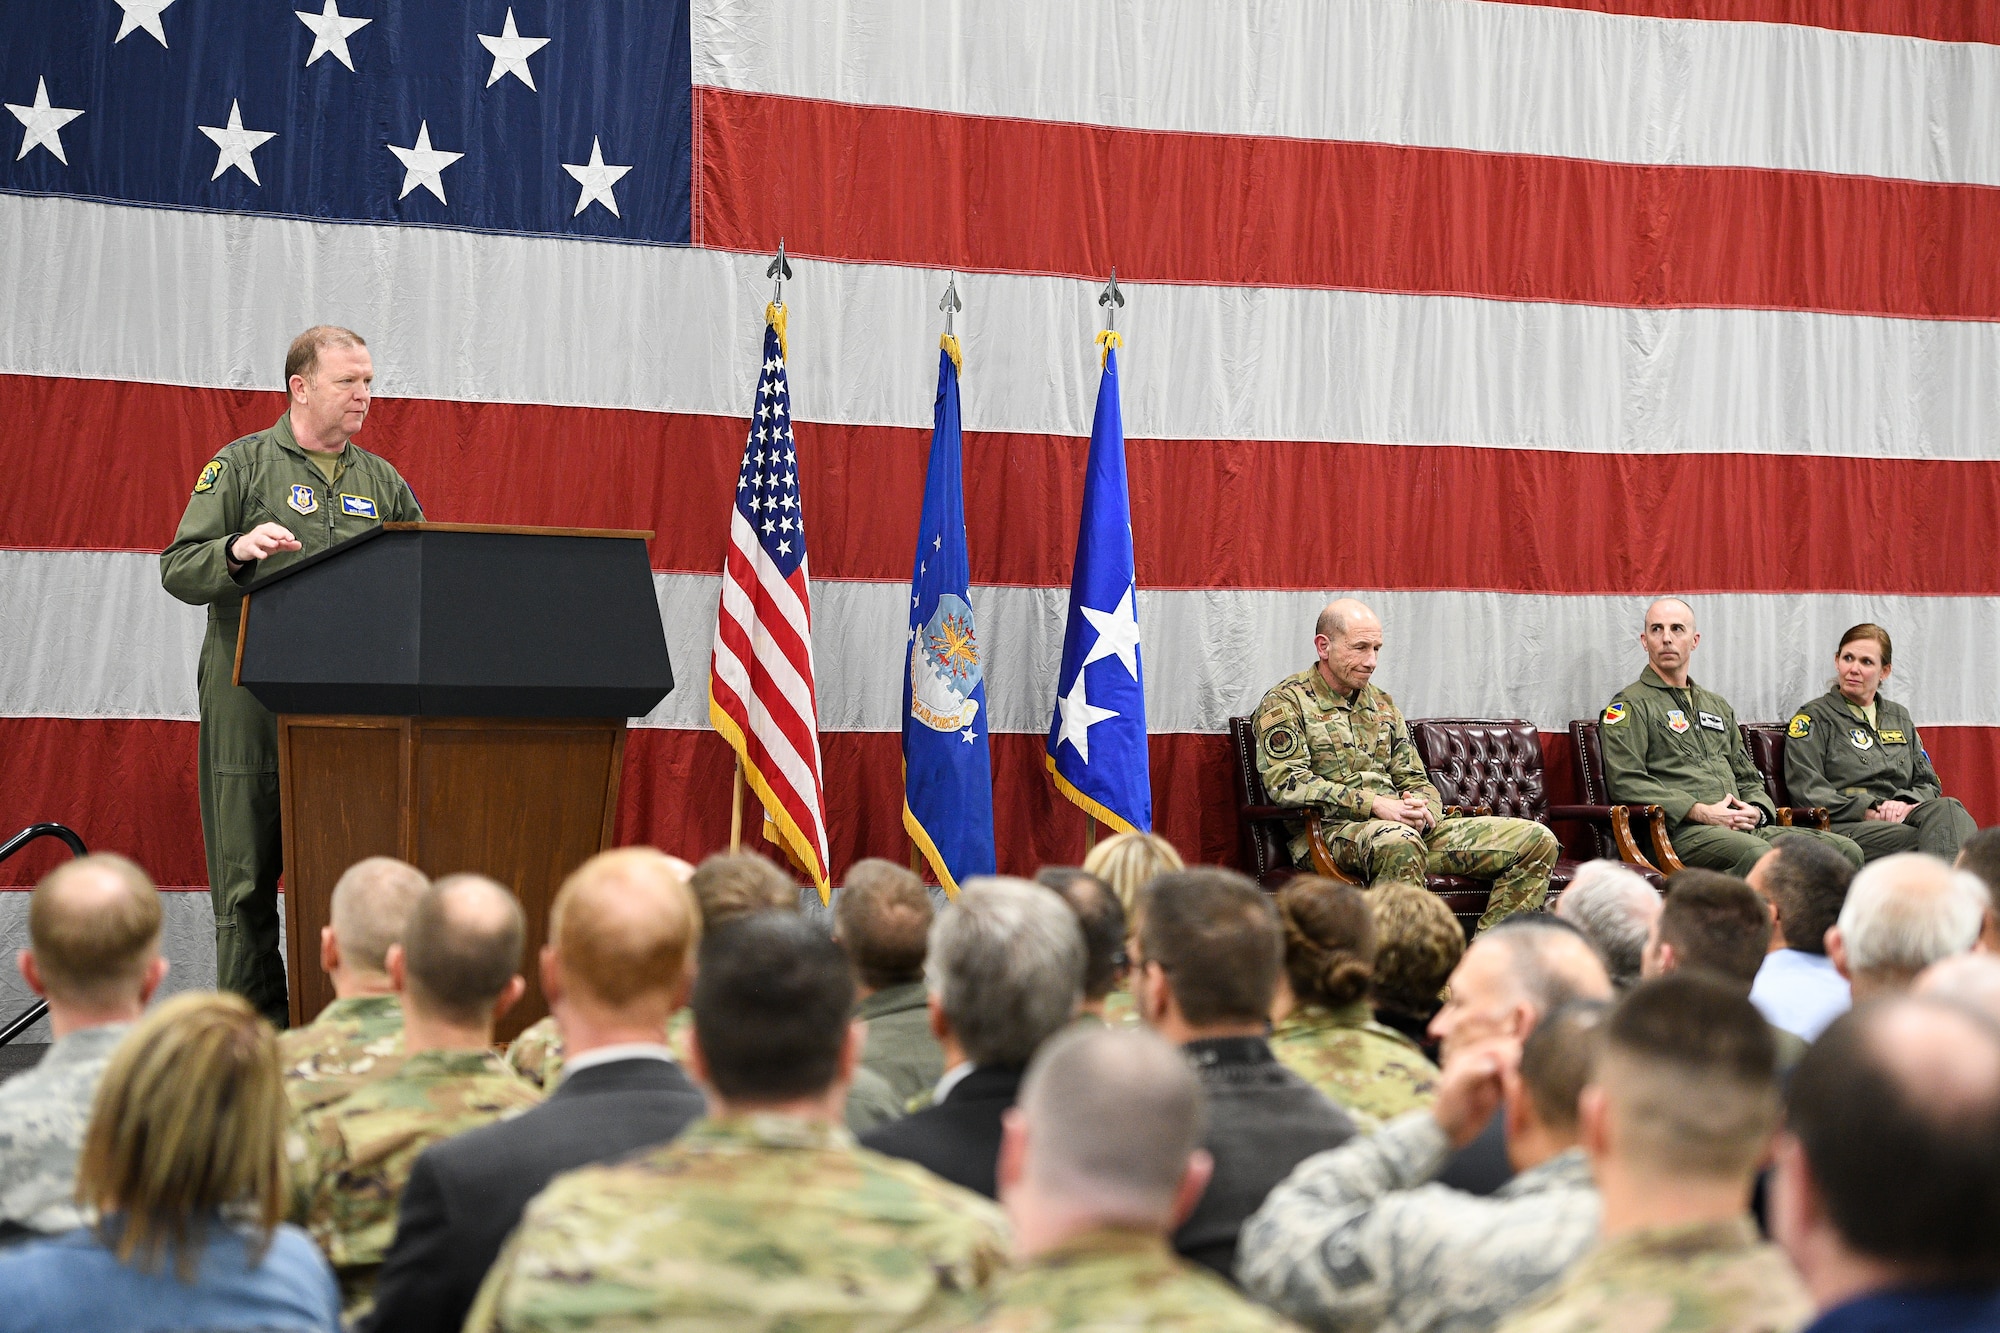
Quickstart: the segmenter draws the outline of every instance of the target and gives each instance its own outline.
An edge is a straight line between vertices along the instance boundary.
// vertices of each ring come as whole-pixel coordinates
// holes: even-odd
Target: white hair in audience
[[[936,995],[960,1047],[976,1065],[1024,1065],[1043,1041],[1071,1020],[1081,1000],[1085,960],[1084,939],[1073,912],[1062,898],[1026,880],[1006,877],[979,877],[968,880],[955,902],[938,915],[930,929],[925,969],[927,988]]]
[[[1837,922],[1851,973],[1887,972],[1913,975],[1941,959],[1970,950],[1979,935],[1989,900],[1984,884],[1970,871],[1956,870],[1934,857],[1921,853],[1900,853],[1870,863],[1854,877]]]
[[[1020,1103],[1030,1135],[1025,1167],[1026,1178],[1047,1197],[1073,1200],[1099,1219],[1158,1226],[1168,1222],[1191,1155],[1201,1143],[1205,1119],[1203,1092],[1182,1053],[1150,1032],[1135,1029],[1087,1028],[1068,1031],[1049,1042],[1035,1059],[1021,1088]]]
[[[1558,900],[1555,914],[1577,927],[1597,951],[1615,985],[1622,989],[1636,983],[1641,973],[1641,957],[1652,921],[1660,914],[1661,897],[1648,880],[1619,862],[1598,858],[1581,865]]]

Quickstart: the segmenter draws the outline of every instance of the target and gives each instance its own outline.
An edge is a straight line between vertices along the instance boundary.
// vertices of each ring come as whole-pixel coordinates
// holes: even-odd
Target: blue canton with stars
[[[688,0],[462,0],[15,0],[0,9],[0,190],[189,209],[676,244],[690,242],[692,102]]]
[[[777,329],[767,325],[751,426],[739,474],[735,507],[756,533],[765,553],[782,577],[789,578],[804,560],[806,547],[786,371]]]

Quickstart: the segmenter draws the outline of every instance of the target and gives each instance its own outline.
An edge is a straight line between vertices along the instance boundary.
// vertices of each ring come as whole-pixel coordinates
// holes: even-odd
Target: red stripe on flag
[[[2000,231],[2000,188],[1743,168],[1652,166],[1379,144],[1133,130],[847,104],[700,88],[701,199],[708,246],[764,252],[785,241],[791,253],[845,260],[1097,278],[1115,266],[1130,281],[1385,291],[1635,307],[1738,307],[1978,320],[2000,318],[2000,266],[1958,262]],[[966,164],[959,173],[911,172],[910,163]]]
[[[2000,463],[1723,454],[1642,455],[1430,446],[1130,439],[1127,444],[1139,582],[1149,588],[1323,587],[1334,569],[1344,587],[1584,594],[1669,586],[1703,592],[1842,591],[2000,596]],[[651,529],[654,568],[714,573],[722,568],[744,421],[732,418],[510,404],[380,399],[360,441],[400,467],[435,520]],[[159,551],[170,539],[200,465],[231,437],[276,420],[276,394],[0,375],[10,428],[0,434],[0,468],[31,501],[0,507],[0,547]],[[825,578],[907,580],[928,450],[928,430],[799,423],[801,483],[812,513],[867,515],[866,521],[819,523],[813,534],[813,568]],[[970,430],[964,440],[972,577],[979,583],[1061,587],[1068,582],[1088,439]],[[152,422],[146,449],[132,450],[118,422]],[[62,444],[64,484],[44,484],[54,441]]]
[[[1938,41],[2000,43],[2000,9],[1987,0],[1505,0],[1511,3],[1650,18],[1771,23],[1929,39]]]

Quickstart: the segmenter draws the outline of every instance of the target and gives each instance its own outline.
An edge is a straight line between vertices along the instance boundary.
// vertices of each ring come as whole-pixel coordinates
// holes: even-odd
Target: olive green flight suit
[[[287,992],[275,895],[282,862],[275,716],[248,692],[232,683],[242,596],[252,582],[386,521],[420,521],[422,513],[407,484],[387,461],[350,443],[335,458],[332,482],[294,438],[288,413],[269,429],[230,443],[203,467],[173,541],[160,558],[165,591],[186,603],[208,606],[208,622],[198,667],[200,712],[199,789],[206,857],[216,924],[218,987],[242,994],[281,1029],[287,1022]],[[225,551],[235,539],[265,522],[280,522],[301,542],[301,550],[281,552],[232,572]]]
[[[1802,706],[1789,723],[1784,754],[1786,783],[1795,802],[1828,809],[1833,830],[1855,841],[1869,861],[1898,852],[1919,850],[1953,862],[1963,841],[1977,826],[1958,801],[1945,796],[1906,707],[1877,694],[1875,723],[1870,725],[1865,712],[1834,690]],[[1886,799],[1912,803],[1915,807],[1902,822],[1866,821],[1865,813]]]
[[[1732,707],[1722,697],[1690,681],[1686,688],[1669,687],[1649,665],[1638,680],[1618,693],[1600,717],[1600,739],[1609,799],[1617,804],[1658,804],[1664,809],[1671,844],[1683,863],[1745,876],[1777,836],[1799,833],[1827,842],[1858,868],[1863,863],[1860,849],[1848,838],[1816,830],[1778,826],[1775,807],[1744,745]],[[1763,823],[1745,832],[1687,820],[1692,805],[1718,802],[1728,794],[1759,809]]]

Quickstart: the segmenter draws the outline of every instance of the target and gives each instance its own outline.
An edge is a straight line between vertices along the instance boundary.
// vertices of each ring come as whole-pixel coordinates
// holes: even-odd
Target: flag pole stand
[[[741,851],[744,775],[742,760],[740,754],[736,758],[733,771],[729,851],[733,855]]]

